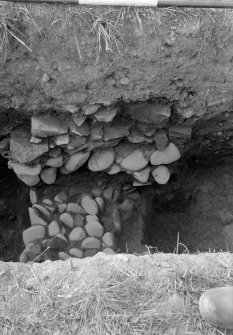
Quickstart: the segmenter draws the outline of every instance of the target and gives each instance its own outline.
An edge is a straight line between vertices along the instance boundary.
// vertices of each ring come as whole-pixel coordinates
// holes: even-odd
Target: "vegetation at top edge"
[[[96,37],[97,59],[98,61],[101,52],[107,52],[123,54],[124,52],[120,47],[120,42],[124,40],[124,32],[125,24],[129,23],[142,31],[157,31],[165,23],[172,38],[176,33],[197,38],[201,41],[200,46],[200,52],[204,50],[207,44],[213,43],[218,47],[223,48],[226,44],[233,27],[233,10],[197,9],[181,9],[173,7],[163,9],[151,8],[117,7],[91,7],[64,5],[16,4],[4,2],[0,2],[0,56],[5,62],[14,46],[20,45],[29,52],[33,52],[33,42],[28,35],[28,31],[32,30],[42,35],[44,34],[52,38],[56,37],[56,29],[61,25],[72,31],[79,57],[82,62],[84,61],[80,46],[79,36],[79,32],[84,32]]]

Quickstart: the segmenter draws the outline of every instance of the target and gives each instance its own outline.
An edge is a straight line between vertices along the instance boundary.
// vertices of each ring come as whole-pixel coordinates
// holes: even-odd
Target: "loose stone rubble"
[[[169,169],[169,164],[174,164],[181,156],[185,142],[190,141],[193,129],[170,124],[171,109],[169,105],[156,102],[142,102],[140,103],[126,104],[123,109],[116,106],[104,106],[100,104],[81,106],[65,105],[63,113],[56,113],[36,114],[31,117],[31,130],[24,126],[13,131],[9,139],[0,150],[1,154],[9,157],[8,165],[24,183],[30,186],[34,186],[42,182],[49,185],[54,184],[59,176],[72,173],[85,166],[89,170],[95,172],[105,171],[109,176],[122,172],[132,175],[134,185],[144,185],[155,182],[163,184],[168,182],[173,169]],[[153,167],[165,166],[159,169]]]

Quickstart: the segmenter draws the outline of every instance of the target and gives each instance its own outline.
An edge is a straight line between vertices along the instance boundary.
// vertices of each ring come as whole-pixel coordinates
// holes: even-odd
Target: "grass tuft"
[[[14,5],[6,3],[0,3],[0,55],[4,62],[5,61],[10,50],[12,40],[15,40],[29,51],[32,52],[32,49],[23,41],[27,39],[23,31],[23,27],[22,23],[25,19],[29,20],[31,19],[28,11],[26,7],[20,6],[15,7]]]
[[[35,31],[45,38],[49,37],[58,41],[60,40],[59,31],[68,39],[73,37],[73,44],[74,44],[81,62],[85,62],[84,55],[80,41],[83,36],[96,36],[97,62],[101,53],[108,52],[124,55],[124,46],[127,40],[127,30],[130,24],[137,35],[149,34],[168,31],[168,38],[178,37],[187,38],[191,37],[197,39],[200,45],[199,54],[202,55],[206,48],[211,44],[219,48],[224,48],[227,44],[233,29],[233,10],[195,9],[181,9],[173,7],[163,9],[149,8],[117,7],[91,7],[60,5],[15,5],[3,2],[0,2],[0,55],[5,61],[14,41],[30,52],[33,51],[33,32]]]
[[[160,335],[185,335],[191,334],[210,335],[228,334],[209,325],[202,320],[199,313],[198,302],[201,294],[209,288],[229,285],[233,285],[233,261],[225,262],[224,258],[229,259],[233,258],[226,254],[218,255],[209,254],[191,255],[163,255],[158,254],[138,258],[134,256],[134,261],[125,263],[123,259],[118,261],[106,257],[104,264],[98,262],[98,258],[93,258],[91,266],[86,260],[84,273],[78,266],[67,272],[67,267],[60,273],[54,269],[48,276],[38,278],[39,267],[36,271],[30,266],[24,265],[23,272],[10,272],[4,286],[4,275],[1,279],[0,325],[1,334],[48,334],[59,335],[74,334],[87,335],[91,334],[100,335],[147,335],[151,334]],[[94,263],[99,270],[94,276],[92,272]],[[215,257],[221,257],[221,263],[214,262]]]

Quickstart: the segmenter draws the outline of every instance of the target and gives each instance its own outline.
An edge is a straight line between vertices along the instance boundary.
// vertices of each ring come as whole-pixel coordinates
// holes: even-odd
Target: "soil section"
[[[227,166],[216,166],[200,167],[195,169],[192,174],[184,175],[182,179],[182,184],[175,184],[166,192],[162,191],[163,195],[156,193],[150,205],[149,211],[146,217],[146,227],[144,235],[143,243],[155,247],[154,251],[171,252],[176,251],[177,246],[177,242],[185,244],[179,246],[179,252],[189,252],[194,253],[198,251],[204,252],[209,251],[233,251],[233,239],[232,235],[233,223],[233,174],[232,165]],[[154,191],[151,191],[150,198]]]
[[[161,98],[170,103],[176,116],[181,119],[193,115],[192,123],[201,118],[207,118],[232,108],[232,84],[233,80],[232,53],[233,46],[232,33],[232,11],[196,10],[164,10],[116,8],[113,10],[107,7],[98,8],[36,5],[24,6],[24,10],[15,8],[5,14],[7,18],[15,14],[19,30],[25,34],[19,36],[32,52],[13,38],[9,38],[11,48],[0,67],[0,112],[6,110],[13,115],[17,109],[27,116],[37,111],[60,110],[64,111],[66,104],[80,106],[99,103],[107,106],[122,102],[145,101],[152,98]],[[16,15],[21,12],[20,18]]]

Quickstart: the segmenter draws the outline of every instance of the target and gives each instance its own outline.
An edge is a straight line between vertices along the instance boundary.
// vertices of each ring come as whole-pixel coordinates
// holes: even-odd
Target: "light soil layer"
[[[40,264],[0,263],[1,292],[0,317],[0,327],[4,334],[9,334],[13,328],[16,334],[54,334],[58,335],[69,334],[156,334],[176,335],[192,334],[199,335],[220,334],[217,330],[204,322],[199,314],[198,303],[201,294],[208,288],[229,285],[233,284],[232,270],[233,256],[228,253],[188,255],[160,254],[138,256],[123,254],[112,256],[100,253],[95,256],[84,260],[73,259],[65,261],[47,262]]]
[[[174,118],[193,114],[192,123],[198,119],[211,117],[223,111],[231,110],[233,99],[232,89],[233,75],[232,59],[233,41],[231,32],[232,28],[232,11],[166,9],[162,10],[115,8],[99,8],[58,6],[24,5],[18,13],[16,23],[24,35],[14,32],[28,47],[11,38],[9,33],[10,50],[5,44],[5,63],[0,64],[0,111],[14,109],[30,116],[34,111],[49,110],[64,110],[64,105],[109,104],[124,102],[144,101],[153,98],[159,98],[171,104]],[[10,16],[18,12],[11,7]]]

